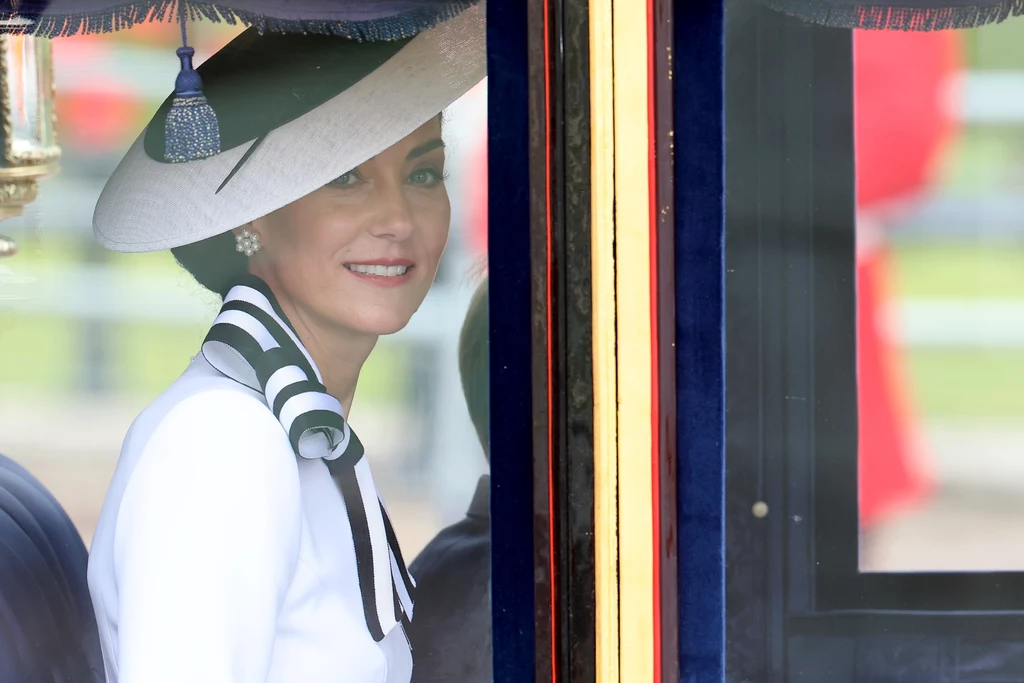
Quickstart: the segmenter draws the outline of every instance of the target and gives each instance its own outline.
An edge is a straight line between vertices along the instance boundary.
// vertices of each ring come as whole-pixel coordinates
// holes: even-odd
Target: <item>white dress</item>
[[[368,633],[357,575],[354,543],[343,499],[322,460],[299,457],[262,395],[220,374],[200,354],[176,382],[141,414],[129,431],[92,541],[88,578],[97,617],[108,683],[409,683],[413,661],[401,622],[378,643]]]

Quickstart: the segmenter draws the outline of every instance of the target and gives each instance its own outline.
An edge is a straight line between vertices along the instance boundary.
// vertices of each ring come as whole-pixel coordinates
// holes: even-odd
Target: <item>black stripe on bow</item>
[[[325,427],[332,427],[345,434],[345,424],[337,414],[330,411],[319,410],[321,411],[310,411],[300,414],[293,422],[289,434],[293,446],[297,451],[299,438],[304,434],[309,431]],[[354,467],[364,454],[363,446],[354,433],[350,430],[348,431],[349,441],[343,453],[328,462],[338,464],[335,466]],[[338,445],[332,443],[332,448]]]
[[[370,538],[369,526],[356,474],[352,466],[339,467],[335,461],[329,461],[328,467],[342,493],[348,513],[354,546],[358,581],[364,608],[364,615],[368,630],[376,643],[384,639],[384,634],[376,611],[376,593],[374,583],[373,553]]]
[[[325,388],[319,382],[306,380],[307,381],[296,381],[282,388],[276,396],[273,404],[272,409],[276,417],[280,418],[285,403],[292,398],[299,395],[312,392],[325,393]],[[331,413],[330,422],[334,423],[336,420],[340,425],[344,425],[339,415]],[[335,426],[333,423],[328,426]]]
[[[392,591],[393,597],[394,615],[396,622],[401,623],[404,621],[404,612],[399,594],[397,589],[397,585],[392,572]],[[410,647],[411,649],[411,642]]]
[[[218,342],[226,345],[238,352],[246,360],[259,357],[263,352],[262,348],[257,340],[244,330],[234,325],[226,323],[219,323],[213,325],[209,331],[204,342]],[[237,378],[231,377],[233,379],[240,382]]]

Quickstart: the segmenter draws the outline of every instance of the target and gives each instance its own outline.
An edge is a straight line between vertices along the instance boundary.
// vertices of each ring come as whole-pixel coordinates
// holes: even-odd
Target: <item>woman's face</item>
[[[382,153],[316,191],[252,223],[250,229],[258,234],[261,248],[250,260],[250,272],[265,280],[289,312],[319,326],[340,327],[354,332],[376,335],[394,333],[405,326],[424,299],[434,279],[447,240],[451,209],[444,181],[445,158],[439,116]]]

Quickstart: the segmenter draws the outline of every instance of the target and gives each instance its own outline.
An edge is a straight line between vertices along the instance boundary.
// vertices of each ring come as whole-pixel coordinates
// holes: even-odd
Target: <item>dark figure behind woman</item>
[[[440,532],[426,547],[411,565],[410,570],[417,581],[415,614],[410,631],[414,660],[412,683],[492,683],[491,656],[489,476],[483,476],[478,484],[476,493],[464,519]],[[461,332],[459,348],[460,371],[463,389],[471,417],[486,456],[489,461],[489,416],[488,285],[486,279],[474,294]]]
[[[97,683],[104,678],[96,623],[87,585],[87,550],[72,522],[55,498],[26,469],[0,454],[0,682],[9,683]]]

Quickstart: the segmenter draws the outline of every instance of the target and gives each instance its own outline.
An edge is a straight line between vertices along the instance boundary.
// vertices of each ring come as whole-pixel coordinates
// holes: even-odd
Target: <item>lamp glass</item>
[[[9,163],[14,166],[24,162],[37,162],[55,142],[52,121],[52,70],[50,44],[48,40],[28,36],[12,35],[6,37],[4,53],[5,78],[3,95],[9,109],[8,115],[10,124]]]

